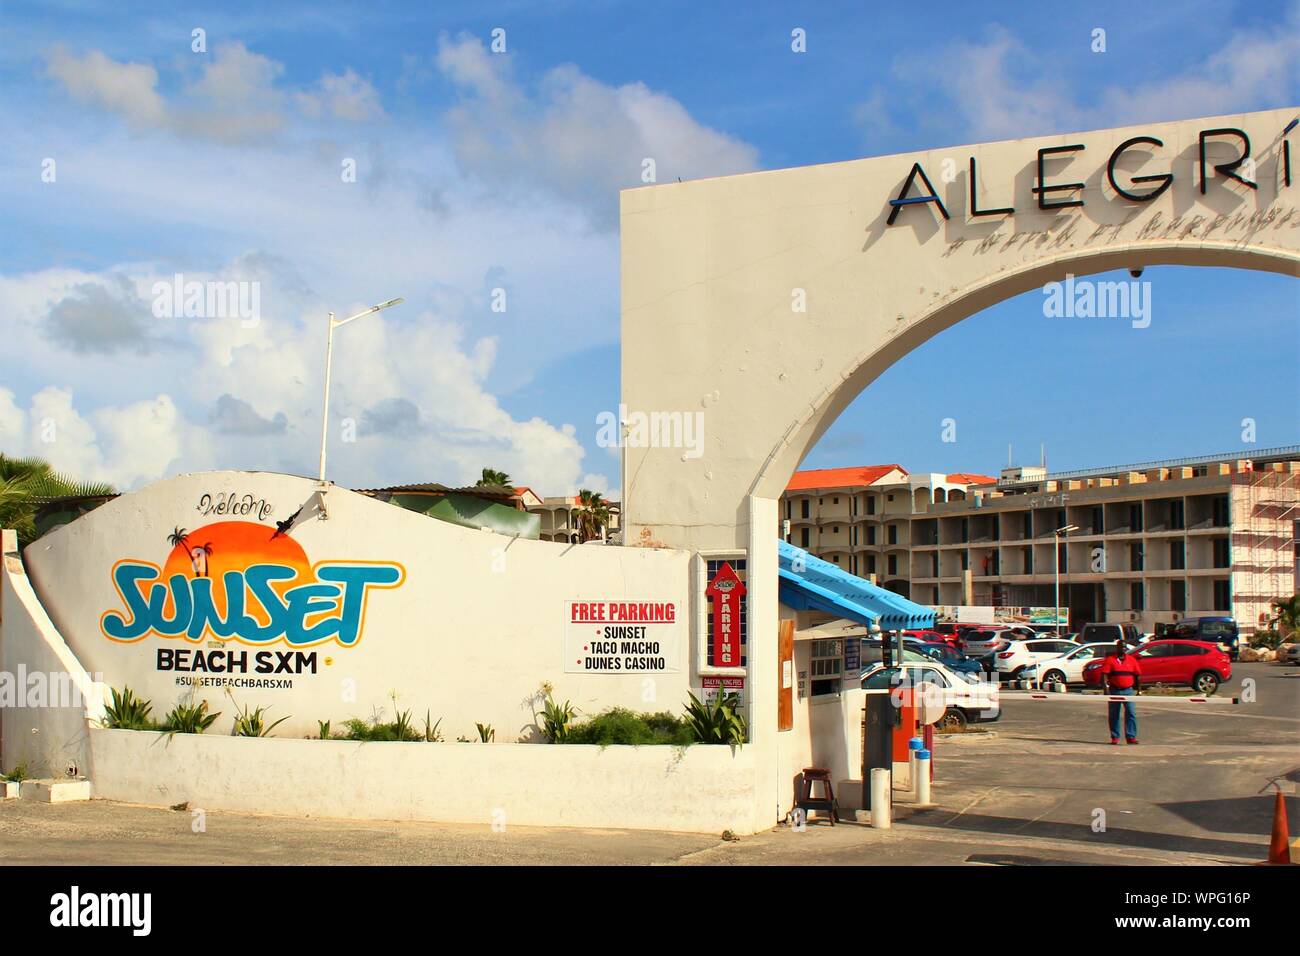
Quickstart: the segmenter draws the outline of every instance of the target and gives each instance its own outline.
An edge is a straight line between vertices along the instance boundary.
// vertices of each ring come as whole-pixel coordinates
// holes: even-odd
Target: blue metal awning
[[[930,628],[936,623],[934,611],[867,581],[784,541],[779,541],[779,598],[782,604],[797,610],[816,609],[868,625],[877,625],[883,630]]]

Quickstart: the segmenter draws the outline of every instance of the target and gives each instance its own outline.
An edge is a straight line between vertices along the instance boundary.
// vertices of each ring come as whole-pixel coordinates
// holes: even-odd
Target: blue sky
[[[655,155],[661,181],[831,161],[961,143],[1285,106],[1300,102],[1300,9],[1293,3],[1006,5],[939,4],[882,11],[877,4],[515,3],[112,4],[0,2],[0,204],[7,227],[0,236],[0,450],[43,454],[64,469],[131,487],[178,471],[231,467],[312,472],[317,448],[324,316],[402,294],[407,304],[338,332],[330,477],[357,486],[420,480],[469,481],[488,464],[546,493],[618,486],[616,457],[596,445],[596,414],[619,403],[617,190],[637,184],[642,156]],[[1039,292],[1007,301],[935,337],[866,390],[809,455],[808,467],[896,461],[914,471],[996,470],[1012,442],[1019,460],[1036,460],[1043,442],[1053,469],[1242,449],[1242,418],[1256,420],[1256,447],[1300,442],[1300,284],[1288,276],[1174,267],[1150,270],[1153,324],[1044,318]],[[152,286],[177,273],[196,280],[258,282],[260,317],[154,315]],[[790,53],[792,28],[807,30],[807,53]],[[957,420],[957,442],[940,441],[942,419]],[[490,52],[493,29],[505,29],[506,53]],[[1106,30],[1106,52],[1091,52],[1093,29]],[[492,311],[493,289],[505,289],[506,311]],[[193,29],[205,30],[206,50],[192,51]]]

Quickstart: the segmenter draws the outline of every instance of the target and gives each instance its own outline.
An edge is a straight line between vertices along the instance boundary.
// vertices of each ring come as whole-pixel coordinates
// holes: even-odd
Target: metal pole
[[[1057,631],[1058,638],[1062,636],[1062,632],[1060,620],[1060,568],[1059,545],[1059,533],[1054,531],[1054,552],[1053,556],[1054,564],[1055,581],[1054,612],[1054,624]]]
[[[332,365],[332,339],[335,326],[335,313],[331,311],[328,315],[328,326],[322,414],[322,430],[319,465],[319,482],[321,486],[325,484],[330,384]]]

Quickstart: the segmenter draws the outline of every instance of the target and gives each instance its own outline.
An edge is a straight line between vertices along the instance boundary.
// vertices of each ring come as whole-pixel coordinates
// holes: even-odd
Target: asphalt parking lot
[[[536,864],[726,865],[803,864],[1033,865],[1040,864],[1243,864],[1265,856],[1274,802],[1269,780],[1278,780],[1287,796],[1293,838],[1300,828],[1300,668],[1242,663],[1220,694],[1238,695],[1243,678],[1255,681],[1257,702],[1240,706],[1139,703],[1141,746],[1110,746],[1102,702],[1008,701],[992,733],[939,739],[935,748],[935,809],[913,811],[900,793],[895,827],[883,832],[852,821],[834,827],[814,823],[800,833],[784,827],[733,842],[711,835],[516,827],[496,834],[486,827],[309,819],[209,812],[203,833],[193,833],[191,814],[99,801],[53,806],[13,800],[0,803],[0,862],[35,864]]]

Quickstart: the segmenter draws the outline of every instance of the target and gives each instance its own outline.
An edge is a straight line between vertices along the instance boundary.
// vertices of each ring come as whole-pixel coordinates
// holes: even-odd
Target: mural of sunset
[[[255,564],[274,564],[287,567],[297,573],[293,580],[273,583],[272,587],[282,598],[287,588],[313,581],[311,564],[300,544],[287,534],[276,534],[275,527],[244,521],[219,521],[191,530],[176,527],[166,540],[172,547],[163,566],[161,580],[166,581],[176,574],[191,578],[207,577],[213,579],[212,598],[218,612],[225,615],[227,606],[223,575],[229,571],[243,571]],[[266,613],[255,605],[248,610],[261,623],[266,623]],[[169,594],[165,607],[166,614],[174,613],[173,599]]]
[[[277,534],[274,527],[243,521],[220,521],[191,530],[178,529],[167,537],[172,546],[162,570],[164,580],[176,573],[189,577],[210,577],[219,580],[226,571],[242,571],[252,564],[269,563],[292,567],[303,578],[309,578],[311,565],[303,548],[288,534]]]

